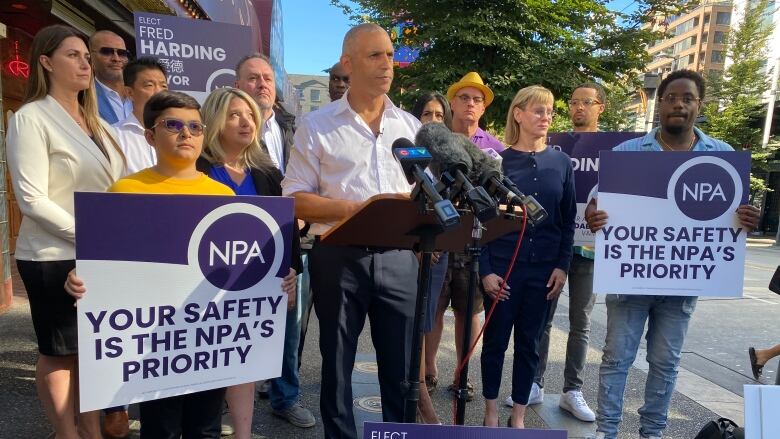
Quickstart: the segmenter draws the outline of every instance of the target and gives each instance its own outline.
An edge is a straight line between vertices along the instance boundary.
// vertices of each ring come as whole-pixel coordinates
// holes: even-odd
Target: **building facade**
[[[326,104],[330,102],[328,90],[328,84],[329,78],[325,75],[305,75],[289,74],[289,78],[295,90],[299,104],[299,116],[318,109]]]
[[[722,73],[726,59],[725,39],[732,23],[733,5],[731,1],[720,1],[702,0],[696,8],[684,14],[673,16],[657,16],[655,20],[647,26],[653,30],[668,33],[667,37],[656,41],[648,50],[653,60],[645,67],[644,84],[637,99],[627,110],[637,114],[635,127],[636,131],[648,131],[657,125],[656,96],[657,86],[665,75],[673,71],[684,69],[695,70],[705,75]]]

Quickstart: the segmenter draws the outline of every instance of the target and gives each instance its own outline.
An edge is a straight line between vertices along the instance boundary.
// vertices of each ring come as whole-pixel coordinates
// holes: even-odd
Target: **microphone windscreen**
[[[412,148],[415,146],[413,142],[407,138],[401,137],[394,141],[392,145],[392,149],[403,148]]]
[[[456,144],[464,151],[467,153],[472,163],[471,173],[468,177],[476,182],[482,173],[485,166],[484,163],[491,159],[466,136],[462,134],[456,133],[454,136]]]
[[[415,141],[418,146],[426,147],[433,158],[432,166],[437,167],[439,171],[444,171],[456,167],[466,174],[472,168],[472,162],[468,154],[456,140],[452,133],[444,124],[438,123],[429,123],[422,126],[415,137]]]

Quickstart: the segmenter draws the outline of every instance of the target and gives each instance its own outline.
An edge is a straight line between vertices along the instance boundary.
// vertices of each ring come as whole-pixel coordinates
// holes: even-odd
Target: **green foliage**
[[[477,71],[496,94],[496,99],[488,109],[485,118],[490,125],[503,125],[510,102],[517,90],[528,85],[539,84],[549,87],[558,98],[568,97],[575,85],[597,78],[607,83],[636,84],[638,73],[650,59],[646,47],[662,35],[642,26],[652,19],[654,11],[672,15],[691,7],[694,3],[675,0],[637,0],[637,13],[628,15],[608,10],[604,0],[427,0],[356,0],[357,9],[342,0],[331,0],[357,22],[373,21],[390,30],[396,23],[410,22],[415,24],[413,31],[403,34],[402,43],[412,47],[425,48],[417,61],[405,68],[396,70],[395,88],[391,98],[407,106],[416,98],[418,90],[444,90],[469,71]]]
[[[766,108],[762,103],[762,94],[770,88],[763,66],[770,36],[772,32],[771,21],[767,20],[769,0],[760,0],[756,2],[747,2],[744,18],[737,29],[726,38],[727,52],[733,63],[724,71],[722,76],[709,75],[707,79],[709,88],[708,95],[712,100],[707,103],[703,111],[708,120],[707,125],[702,127],[709,135],[725,141],[737,149],[750,149],[752,158],[751,190],[756,191],[768,190],[766,183],[762,177],[768,171],[768,162],[777,150],[777,144],[771,144],[762,148],[762,128],[754,122],[764,120]]]

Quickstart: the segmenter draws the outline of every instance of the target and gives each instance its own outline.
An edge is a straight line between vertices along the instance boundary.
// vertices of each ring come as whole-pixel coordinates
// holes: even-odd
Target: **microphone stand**
[[[424,225],[416,228],[410,233],[419,236],[419,249],[421,253],[420,268],[418,276],[417,293],[413,326],[410,364],[406,378],[401,384],[402,392],[404,396],[404,423],[416,423],[417,407],[420,391],[420,367],[422,355],[423,324],[428,306],[431,283],[431,265],[436,236],[444,232],[444,227],[437,225]],[[421,193],[419,198],[421,215],[432,211],[427,208],[425,197]]]
[[[469,280],[465,313],[463,341],[461,351],[465,359],[468,354],[472,343],[471,337],[472,323],[472,317],[474,306],[474,297],[478,290],[479,272],[479,268],[478,263],[481,252],[480,245],[483,229],[482,224],[475,214],[473,218],[472,239],[471,245],[466,250],[470,263]],[[467,387],[468,381],[468,361],[466,361],[461,369],[459,379],[459,384],[456,397],[456,410],[455,425],[464,425],[465,419],[465,413],[468,391]],[[463,359],[458,359],[459,364]]]

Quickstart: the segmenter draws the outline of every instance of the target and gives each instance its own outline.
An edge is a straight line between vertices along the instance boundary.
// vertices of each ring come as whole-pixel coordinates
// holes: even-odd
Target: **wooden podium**
[[[461,212],[460,224],[452,229],[443,232],[434,214],[421,212],[420,204],[400,195],[388,194],[380,194],[371,198],[354,214],[338,223],[322,236],[321,242],[326,245],[358,246],[421,250],[421,230],[438,230],[433,249],[437,251],[462,252],[471,241],[473,225],[473,214]],[[486,223],[480,243],[485,244],[508,233],[519,231],[522,223],[516,219],[506,219],[503,210],[500,216]]]
[[[434,213],[424,210],[424,205],[405,196],[394,194],[379,194],[366,201],[357,212],[337,224],[321,237],[321,244],[326,245],[353,246],[413,250],[422,252],[418,282],[410,363],[405,381],[400,384],[405,398],[404,423],[415,423],[417,404],[419,397],[419,373],[423,332],[422,327],[429,301],[431,261],[433,251],[464,252],[468,250],[470,255],[480,254],[477,245],[483,245],[508,233],[519,231],[522,225],[521,221],[503,211],[483,227],[472,213],[460,211],[460,224],[445,231]],[[461,373],[457,422],[463,425],[468,367],[467,363]],[[469,279],[470,284],[467,305],[467,316],[473,305],[473,297],[476,293],[478,280],[476,259],[471,268]],[[465,331],[469,334],[471,320],[467,318]],[[468,350],[469,338],[464,339],[464,348]]]

